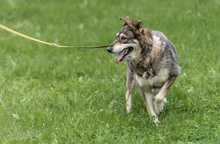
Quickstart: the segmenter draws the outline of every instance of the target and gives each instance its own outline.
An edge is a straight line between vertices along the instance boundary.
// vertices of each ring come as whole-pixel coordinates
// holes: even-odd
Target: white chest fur
[[[155,87],[161,87],[167,80],[169,76],[168,70],[163,70],[161,71],[155,76],[151,78],[146,79],[144,76],[144,73],[142,77],[137,75],[138,74],[135,74],[135,78],[140,87],[142,87],[149,88],[154,86]]]

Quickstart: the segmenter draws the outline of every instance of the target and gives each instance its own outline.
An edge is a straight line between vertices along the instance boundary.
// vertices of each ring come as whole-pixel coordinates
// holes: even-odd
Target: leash
[[[56,47],[61,48],[104,48],[109,46],[110,45],[105,45],[89,46],[69,46],[59,45],[55,43],[51,43],[37,39],[26,35],[13,30],[1,24],[0,23],[0,28],[4,30],[19,36],[25,38],[25,39],[29,39],[29,40],[37,42],[43,44]]]

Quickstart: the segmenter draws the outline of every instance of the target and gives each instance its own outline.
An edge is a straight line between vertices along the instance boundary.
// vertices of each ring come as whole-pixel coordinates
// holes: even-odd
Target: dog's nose
[[[112,53],[112,48],[110,47],[108,47],[107,50],[109,53]]]

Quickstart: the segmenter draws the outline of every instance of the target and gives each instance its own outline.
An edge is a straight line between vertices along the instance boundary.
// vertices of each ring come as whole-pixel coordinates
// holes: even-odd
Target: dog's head
[[[152,44],[152,35],[149,29],[144,28],[141,20],[132,20],[128,17],[124,17],[126,18],[120,18],[123,22],[123,26],[121,30],[116,34],[116,39],[107,49],[108,52],[113,53],[118,53],[118,54],[115,59],[115,62],[118,63],[123,60],[125,59],[129,59],[131,60],[136,58],[142,52],[142,48],[148,46],[146,47],[150,47]]]

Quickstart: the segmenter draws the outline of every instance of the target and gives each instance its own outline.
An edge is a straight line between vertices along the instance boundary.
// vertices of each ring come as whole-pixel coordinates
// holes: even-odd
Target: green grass
[[[157,126],[151,122],[138,89],[134,95],[132,114],[126,115],[125,111],[125,87],[124,83],[125,67],[123,62],[118,65],[114,63],[114,56],[107,53],[105,49],[61,49],[48,46],[29,41],[4,31],[0,29],[0,58],[0,143],[50,143],[69,144],[77,143],[142,144],[150,143],[172,144],[195,143],[208,144],[212,143],[216,144],[220,143],[220,73],[219,24],[220,26],[219,12],[220,2],[216,0],[167,1],[153,0],[128,1],[122,0],[100,1],[90,0],[55,0],[37,0],[9,0],[0,2],[0,23],[28,35],[47,41],[65,45],[96,45],[112,43],[115,35],[122,25],[119,17],[128,15],[133,19],[141,19],[146,27],[163,31],[176,47],[179,55],[179,62],[182,68],[182,72],[167,95],[168,103],[164,111],[159,117],[161,123]]]

